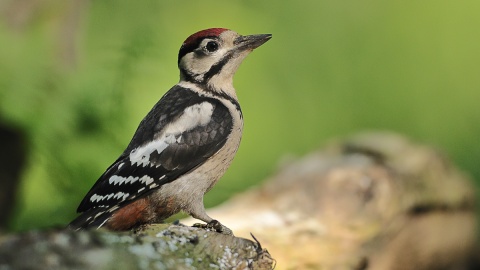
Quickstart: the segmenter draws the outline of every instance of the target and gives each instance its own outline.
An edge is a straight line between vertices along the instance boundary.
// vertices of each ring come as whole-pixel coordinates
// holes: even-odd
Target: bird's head
[[[180,71],[180,77],[181,81],[189,81],[194,83],[206,85],[216,90],[224,88],[233,88],[232,82],[235,72],[245,57],[254,49],[260,46],[271,38],[271,34],[264,34],[243,36],[231,30],[223,28],[212,28],[200,31],[188,37],[181,46],[178,57],[178,64]]]

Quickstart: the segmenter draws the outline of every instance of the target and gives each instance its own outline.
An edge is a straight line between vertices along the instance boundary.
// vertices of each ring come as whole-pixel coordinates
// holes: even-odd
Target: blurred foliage
[[[364,129],[384,129],[396,131],[436,146],[448,153],[459,165],[479,179],[480,139],[480,55],[478,51],[480,40],[480,1],[308,1],[282,2],[245,0],[228,3],[208,0],[204,1],[48,0],[5,0],[0,2],[0,120],[20,127],[28,134],[30,156],[10,229],[17,230],[68,223],[74,216],[78,203],[108,165],[117,158],[129,141],[139,122],[161,96],[179,80],[176,59],[179,46],[187,36],[201,29],[212,27],[227,27],[243,34],[272,33],[273,39],[253,53],[241,67],[234,80],[245,118],[245,130],[241,147],[234,163],[223,179],[206,197],[206,206],[213,206],[238,192],[258,183],[274,170],[278,162],[287,154],[300,155],[312,150],[331,138],[347,135]]]

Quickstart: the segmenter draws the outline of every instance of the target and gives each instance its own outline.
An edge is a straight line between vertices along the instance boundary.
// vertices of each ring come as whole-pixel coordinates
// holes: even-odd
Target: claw
[[[228,228],[220,223],[220,222],[216,220],[213,220],[205,224],[201,223],[197,223],[193,224],[193,227],[207,229],[205,230],[212,231],[213,231],[227,235],[232,235],[233,237],[233,231]]]

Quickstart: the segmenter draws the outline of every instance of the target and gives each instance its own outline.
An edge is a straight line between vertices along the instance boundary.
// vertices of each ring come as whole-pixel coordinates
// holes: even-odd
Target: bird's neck
[[[237,97],[236,92],[233,86],[232,79],[227,79],[216,76],[212,77],[207,83],[200,82],[193,80],[193,81],[186,77],[186,78],[181,76],[181,78],[178,85],[182,87],[194,90],[200,94],[216,96],[227,96],[234,100],[238,100]]]

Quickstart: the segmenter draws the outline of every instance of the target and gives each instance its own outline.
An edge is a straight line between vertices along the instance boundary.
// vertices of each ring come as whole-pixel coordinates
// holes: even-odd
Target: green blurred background
[[[200,29],[225,26],[242,34],[272,33],[273,39],[250,55],[240,68],[235,78],[235,84],[245,117],[244,137],[236,159],[226,175],[206,197],[206,206],[211,207],[265,179],[285,157],[302,155],[319,147],[333,138],[345,136],[359,131],[376,129],[396,131],[444,150],[462,168],[480,180],[480,52],[480,1],[380,1],[218,1],[36,0],[0,0],[0,123],[25,135],[27,157],[15,203],[8,230],[19,230],[65,224],[74,218],[77,205],[94,182],[124,149],[140,121],[162,95],[178,81],[177,52],[184,38]]]

